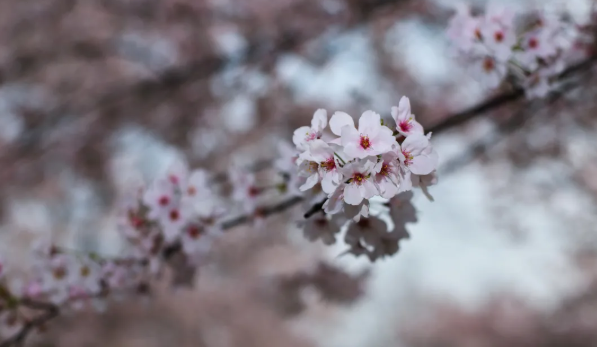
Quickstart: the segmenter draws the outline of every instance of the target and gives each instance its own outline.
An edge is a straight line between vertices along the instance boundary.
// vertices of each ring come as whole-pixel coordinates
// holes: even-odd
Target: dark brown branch
[[[42,310],[44,313],[33,319],[25,323],[25,324],[18,333],[0,343],[0,347],[22,346],[28,336],[33,330],[42,326],[52,319],[58,316],[59,312],[59,308],[53,304],[37,302],[28,300],[23,300],[21,305],[37,310]]]
[[[470,120],[476,118],[485,114],[486,112],[494,110],[500,107],[520,99],[525,95],[523,89],[516,89],[511,91],[505,92],[491,98],[479,104],[461,112],[452,115],[446,118],[442,121],[430,127],[426,127],[426,130],[434,133],[450,129],[465,123]],[[558,76],[557,80],[563,80],[570,77],[591,67],[597,60],[597,56],[592,56],[575,65],[569,67]]]

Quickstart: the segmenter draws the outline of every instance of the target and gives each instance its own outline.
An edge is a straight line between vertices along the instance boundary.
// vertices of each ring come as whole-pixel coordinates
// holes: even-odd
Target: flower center
[[[176,221],[180,218],[180,214],[178,210],[171,210],[169,216],[170,220],[175,221]]]
[[[405,165],[409,165],[413,163],[412,162],[414,158],[409,152],[403,150],[402,153],[405,158]]]
[[[53,274],[54,278],[58,280],[61,280],[65,278],[67,273],[65,268],[63,267],[59,267],[55,269],[54,268]]]
[[[248,191],[248,195],[252,197],[255,197],[260,194],[260,190],[256,187],[255,186],[251,186]]]
[[[322,168],[326,171],[331,171],[336,168],[336,166],[335,161],[333,157],[330,157],[330,158],[320,164]]]
[[[83,266],[82,268],[81,266],[80,273],[81,277],[88,277],[90,274],[90,268],[87,266]]]
[[[362,184],[363,182],[366,178],[366,176],[361,173],[355,173],[352,178],[352,182],[357,184],[358,185]]]
[[[404,120],[399,123],[399,127],[402,132],[407,132],[411,130],[412,129],[412,125],[410,122],[410,120]]]
[[[499,43],[503,42],[504,38],[504,33],[501,31],[496,31],[494,35],[495,41]]]
[[[371,147],[371,145],[370,140],[368,136],[365,136],[361,135],[360,142],[360,144],[363,149],[367,149]]]
[[[159,205],[164,206],[168,205],[170,200],[168,196],[161,196],[158,201]]]
[[[193,239],[197,239],[202,234],[202,230],[199,226],[193,225],[194,226],[190,226],[187,230],[188,235]]]
[[[311,141],[317,138],[317,134],[314,132],[307,132],[305,137],[305,141]]]
[[[380,170],[379,174],[383,176],[388,176],[390,173],[390,169],[388,164],[386,163],[385,162],[382,166],[381,170]]]
[[[528,43],[529,48],[534,49],[538,48],[539,44],[539,41],[535,38],[534,37],[530,39]]]
[[[193,196],[196,194],[197,190],[194,186],[189,186],[187,189],[187,191],[188,195]]]
[[[492,72],[495,68],[495,63],[493,59],[489,57],[486,57],[483,61],[483,69],[487,72]]]

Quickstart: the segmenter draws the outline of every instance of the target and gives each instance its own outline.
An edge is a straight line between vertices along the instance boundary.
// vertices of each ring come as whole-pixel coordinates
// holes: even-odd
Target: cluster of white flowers
[[[472,15],[469,7],[460,7],[448,25],[447,35],[457,49],[465,64],[471,68],[471,73],[488,88],[497,88],[508,75],[521,87],[525,90],[528,98],[545,97],[557,84],[557,77],[573,59],[578,58],[578,54],[574,54],[575,41],[580,36],[576,26],[557,17],[540,12],[524,18],[516,16],[513,11],[499,6],[495,2],[489,4],[484,14],[476,16]]]
[[[403,96],[398,107],[392,107],[391,115],[395,122],[392,126],[382,121],[381,116],[373,111],[367,111],[362,114],[356,127],[353,118],[344,112],[335,112],[328,123],[327,111],[320,109],[315,112],[310,127],[306,126],[296,129],[293,139],[297,152],[294,156],[299,178],[303,180],[299,190],[306,191],[316,188],[327,196],[322,208],[326,215],[318,215],[303,223],[306,237],[312,240],[320,238],[327,244],[335,243],[335,235],[347,221],[353,225],[348,228],[345,240],[350,247],[349,252],[357,255],[366,254],[373,260],[393,252],[383,252],[386,237],[396,240],[396,251],[398,238],[387,232],[387,224],[369,214],[371,201],[376,197],[387,200],[411,195],[401,194],[417,186],[433,183],[439,157],[430,142],[431,134],[426,134],[411,112],[410,100]],[[332,133],[325,132],[327,126]],[[393,221],[398,225],[401,221]]]
[[[109,298],[148,293],[151,284],[168,266],[173,272],[173,285],[191,284],[197,269],[204,264],[213,243],[223,235],[223,230],[248,221],[261,221],[270,214],[281,211],[302,201],[310,211],[302,222],[306,237],[312,240],[320,239],[327,244],[333,244],[342,226],[346,226],[345,240],[349,253],[366,256],[373,260],[397,253],[399,240],[409,236],[404,224],[416,222],[415,209],[410,203],[412,187],[425,187],[434,183],[438,157],[430,143],[430,134],[426,134],[411,112],[409,99],[405,97],[390,112],[396,123],[392,126],[383,122],[379,114],[368,110],[359,118],[358,129],[349,114],[337,112],[328,120],[326,110],[315,111],[311,126],[297,129],[293,138],[296,148],[286,145],[280,145],[281,156],[273,165],[282,181],[271,182],[270,176],[265,185],[260,185],[255,173],[235,167],[228,172],[229,190],[224,179],[214,177],[204,170],[190,170],[186,163],[177,161],[148,185],[135,186],[119,208],[118,228],[127,243],[126,252],[116,259],[56,246],[50,242],[39,242],[34,249],[32,267],[24,275],[7,276],[4,262],[0,260],[0,336],[9,337],[23,330],[29,320],[28,301],[65,310],[87,307],[102,309]],[[382,199],[379,205],[392,220],[393,226],[374,213],[370,213],[371,201],[376,196]],[[272,205],[272,199],[282,201]],[[231,191],[226,199],[224,191]],[[240,214],[229,220],[235,212]]]

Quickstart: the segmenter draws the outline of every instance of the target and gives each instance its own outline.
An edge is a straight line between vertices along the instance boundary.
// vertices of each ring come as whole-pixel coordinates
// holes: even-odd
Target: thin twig
[[[31,308],[42,310],[45,312],[34,319],[27,322],[18,333],[0,343],[0,347],[22,346],[30,333],[35,329],[42,326],[52,319],[58,316],[60,311],[58,307],[51,304],[23,300],[22,304]]]

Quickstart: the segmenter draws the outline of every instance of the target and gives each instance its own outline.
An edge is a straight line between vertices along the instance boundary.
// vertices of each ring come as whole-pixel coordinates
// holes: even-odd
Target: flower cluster
[[[327,198],[321,208],[326,215],[318,215],[303,223],[306,237],[313,240],[320,238],[327,244],[335,243],[335,235],[346,222],[351,223],[344,241],[350,246],[349,252],[356,255],[365,254],[372,260],[394,253],[384,244],[393,243],[397,247],[397,239],[388,230],[386,223],[374,216],[370,216],[370,203],[377,197],[381,199],[401,199],[414,186],[426,185],[434,180],[420,177],[433,177],[438,163],[438,156],[430,142],[431,134],[426,134],[411,112],[410,100],[403,96],[398,106],[392,108],[391,113],[396,125],[391,126],[383,121],[380,115],[372,111],[365,111],[359,119],[357,127],[351,116],[343,112],[336,112],[328,121],[327,112],[320,109],[315,112],[310,127],[300,127],[294,132],[293,141],[298,152],[296,156],[297,176],[303,179],[300,191],[307,191],[314,188],[321,189]],[[331,134],[325,132],[328,126]]]
[[[496,88],[508,75],[519,86],[524,88],[528,98],[545,97],[557,84],[557,76],[562,72],[574,57],[572,53],[578,34],[575,26],[558,18],[539,13],[519,19],[512,11],[490,3],[484,14],[476,16],[471,15],[471,9],[461,6],[449,23],[447,35],[457,49],[465,64],[471,68],[471,72],[485,85],[490,88]]]
[[[377,113],[368,110],[361,116],[357,125],[347,113],[337,112],[329,120],[325,110],[316,111],[310,127],[298,128],[293,137],[294,146],[284,145],[279,146],[281,157],[273,164],[278,176],[267,178],[268,184],[262,185],[255,172],[234,167],[227,174],[227,181],[221,174],[216,177],[201,169],[191,170],[185,162],[176,162],[148,185],[139,185],[128,194],[119,209],[118,229],[126,242],[124,254],[115,258],[59,247],[50,242],[40,242],[34,249],[32,262],[24,274],[7,276],[4,262],[0,260],[0,337],[7,338],[29,330],[28,326],[38,310],[51,314],[86,307],[103,309],[107,300],[128,295],[149,294],[152,283],[168,269],[172,272],[172,285],[192,285],[197,271],[207,260],[212,244],[222,236],[224,230],[245,222],[261,221],[270,214],[282,211],[302,201],[310,211],[302,222],[306,237],[312,240],[320,239],[327,244],[333,244],[343,225],[349,254],[366,255],[371,261],[397,253],[400,240],[409,236],[405,225],[416,221],[415,210],[410,201],[412,197],[411,187],[421,187],[427,196],[426,186],[434,184],[438,157],[430,143],[430,134],[426,134],[411,112],[409,99],[405,97],[390,111],[396,125],[386,124]],[[373,212],[375,196],[380,198],[379,215]],[[230,218],[234,210],[241,215]],[[282,200],[272,206],[271,200]],[[389,223],[380,214],[385,212]]]

